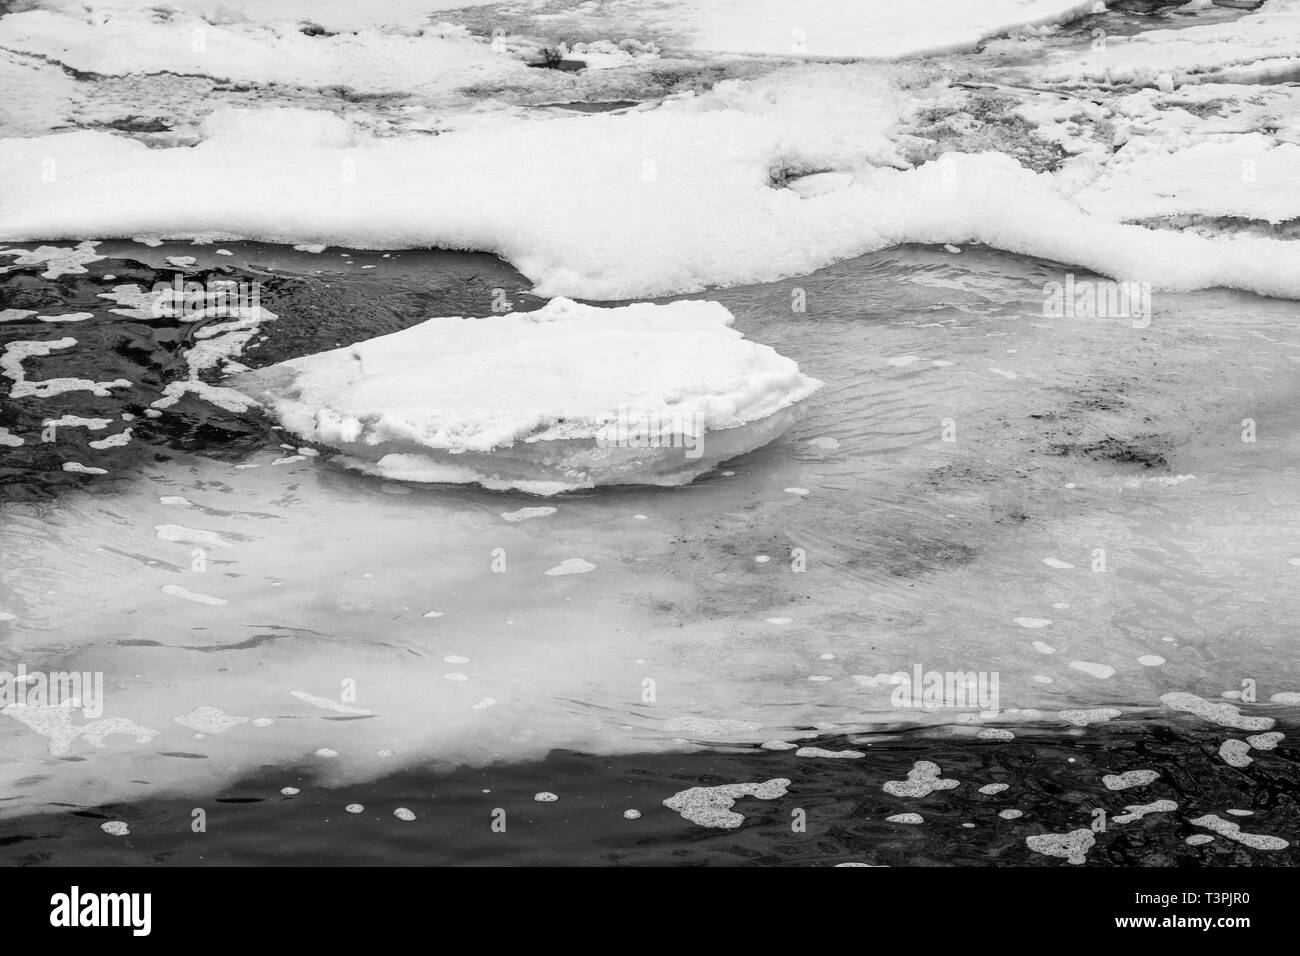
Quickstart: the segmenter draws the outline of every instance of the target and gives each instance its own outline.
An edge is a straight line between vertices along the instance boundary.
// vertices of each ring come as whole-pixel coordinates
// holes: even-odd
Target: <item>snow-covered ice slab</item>
[[[975,48],[982,41],[1014,30],[1069,22],[1092,11],[1095,0],[860,0],[678,0],[668,6],[686,27],[690,47],[704,51],[770,55],[797,55],[826,58],[896,58],[961,51]]]
[[[1083,56],[1063,54],[1045,72],[1046,81],[1068,83],[1133,83],[1155,86],[1163,73],[1175,84],[1206,81],[1229,82],[1275,82],[1300,78],[1300,0],[1270,0],[1257,12],[1227,23],[1202,25],[1173,30],[1152,30],[1129,37],[1107,37],[1104,48]]]
[[[597,308],[559,297],[538,311],[476,318],[444,317],[354,345],[285,362],[235,377],[238,388],[264,402],[281,424],[300,438],[341,450],[342,463],[397,480],[463,483],[546,494],[610,484],[683,485],[722,462],[774,440],[795,419],[795,406],[822,385],[769,347],[747,340],[732,327],[733,316],[719,303],[698,301]]]

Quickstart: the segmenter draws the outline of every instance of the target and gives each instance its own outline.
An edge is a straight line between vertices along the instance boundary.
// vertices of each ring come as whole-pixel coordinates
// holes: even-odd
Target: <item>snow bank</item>
[[[1170,290],[1226,286],[1286,297],[1300,296],[1300,246],[1267,239],[1214,240],[1156,232],[1089,215],[1061,194],[1055,177],[1031,173],[1005,155],[951,155],[916,169],[901,170],[890,136],[908,92],[894,88],[886,72],[872,67],[824,66],[783,70],[757,81],[721,83],[708,94],[675,99],[652,111],[521,122],[489,119],[471,129],[418,140],[375,139],[357,134],[351,147],[332,118],[314,126],[294,110],[294,134],[281,140],[257,114],[210,119],[209,138],[194,147],[151,149],[126,137],[97,131],[0,141],[0,177],[26,186],[0,194],[0,239],[41,239],[71,236],[243,239],[380,248],[438,247],[498,252],[534,281],[538,294],[603,299],[638,298],[803,275],[835,261],[903,242],[963,243],[977,240],[1008,251],[1039,255]],[[851,184],[804,197],[782,185],[785,178],[824,170],[852,172]],[[1262,178],[1255,188],[1267,199],[1279,190]]]
[[[343,450],[348,463],[385,476],[418,481],[465,482],[544,493],[615,483],[680,484],[777,436],[793,419],[793,407],[821,386],[769,347],[745,340],[721,304],[693,301],[602,309],[560,298],[535,312],[475,318],[444,317],[348,347],[285,362],[234,378],[235,387],[262,400],[286,429],[303,439]]]

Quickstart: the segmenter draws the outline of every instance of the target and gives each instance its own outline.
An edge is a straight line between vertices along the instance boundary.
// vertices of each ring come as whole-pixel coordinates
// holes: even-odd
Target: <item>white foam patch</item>
[[[1115,669],[1109,665],[1094,662],[1080,661],[1072,661],[1069,666],[1074,669],[1082,672],[1099,679],[1107,679],[1111,677],[1115,674]]]
[[[1103,776],[1102,781],[1106,788],[1113,791],[1148,785],[1158,779],[1160,773],[1150,770],[1133,770],[1118,774],[1110,774]]]
[[[300,793],[300,789],[292,786],[288,786],[281,788],[280,793],[285,796],[294,796]]]
[[[1057,716],[1067,724],[1082,727],[1095,723],[1105,722],[1120,717],[1123,712],[1114,708],[1093,708],[1091,709],[1071,709],[1060,711]]]
[[[185,714],[171,718],[173,722],[189,728],[199,733],[216,735],[221,734],[235,727],[250,722],[250,718],[228,714],[220,708],[210,705],[202,705]]]
[[[288,692],[296,698],[315,707],[343,714],[363,716],[373,716],[373,711],[327,698],[322,697],[298,690],[292,690]]]
[[[68,377],[34,381],[28,381],[23,363],[30,358],[47,356],[54,351],[70,348],[77,344],[77,339],[67,337],[43,342],[35,341],[21,341],[8,343],[0,357],[0,373],[14,380],[10,390],[10,398],[34,397],[47,398],[75,391],[88,391],[97,396],[104,397],[111,395],[111,389],[131,387],[131,383],[124,379],[102,382]]]
[[[12,248],[0,249],[0,255],[14,255],[13,264],[17,266],[39,264],[45,264],[49,267],[40,275],[45,278],[54,279],[64,275],[75,274],[85,274],[89,271],[84,268],[85,263],[103,260],[104,256],[97,255],[94,250],[98,243],[93,241],[83,241],[74,247],[40,246],[31,250]],[[0,18],[0,31],[2,31],[7,18]]]
[[[1252,748],[1263,751],[1270,751],[1274,749],[1279,742],[1286,736],[1280,732],[1271,732],[1247,737],[1247,742]]]
[[[773,751],[784,751],[797,749],[797,745],[784,740],[774,739],[765,742],[760,745],[762,749]]]
[[[997,728],[986,728],[980,730],[976,733],[977,738],[986,740],[1007,741],[1015,739],[1015,733],[1009,730]]]
[[[1024,811],[1014,808],[1010,808],[999,811],[998,815],[1001,819],[1008,820],[1018,819],[1024,815]]]
[[[682,716],[665,720],[664,730],[670,733],[688,735],[693,738],[706,739],[725,739],[750,734],[761,728],[761,724],[751,721],[725,718],[720,719],[691,716]]]
[[[1046,655],[1054,654],[1056,650],[1054,647],[1042,641],[1035,641],[1031,644],[1038,653]]]
[[[48,751],[52,756],[68,755],[75,740],[83,739],[93,747],[104,748],[107,736],[119,734],[131,737],[139,744],[147,744],[157,735],[157,731],[122,717],[103,718],[78,725],[72,723],[74,708],[58,706],[20,706],[11,704],[0,709],[0,715],[8,716],[49,740]]]
[[[624,819],[633,820],[639,819],[642,815],[640,811],[636,809],[629,809],[624,811],[623,815]]]
[[[53,315],[37,315],[39,321],[48,323],[71,322],[80,322],[94,317],[92,312],[78,312]]]
[[[865,753],[854,750],[833,751],[817,747],[801,747],[796,750],[796,756],[803,757],[843,759],[856,759],[865,757]]]
[[[1087,853],[1096,843],[1095,837],[1091,829],[1077,829],[1064,834],[1043,834],[1026,837],[1026,843],[1030,850],[1048,856],[1066,859],[1071,864],[1080,865],[1085,862]]]
[[[19,447],[26,443],[24,439],[11,433],[7,428],[0,426],[0,447]]]
[[[912,798],[920,798],[938,790],[952,789],[960,785],[958,780],[940,778],[941,770],[938,765],[930,761],[918,761],[908,773],[905,781],[890,780],[884,783],[883,790],[891,795]]]
[[[905,812],[892,815],[886,818],[886,822],[902,824],[916,825],[924,823],[924,819],[921,814],[913,812]]]
[[[1166,663],[1166,659],[1158,655],[1142,655],[1135,659],[1140,664],[1149,667],[1160,666]]]
[[[357,803],[353,803],[345,806],[345,812],[352,814],[359,814],[365,811],[364,805]]]
[[[227,541],[216,532],[200,529],[196,529],[177,524],[162,524],[154,526],[156,537],[161,540],[175,543],[190,544],[208,547],[230,548],[234,546],[231,542]]]
[[[1190,693],[1182,692],[1174,692],[1161,695],[1160,700],[1165,706],[1177,711],[1188,713],[1227,728],[1250,731],[1266,731],[1271,729],[1275,722],[1272,718],[1242,716],[1239,707],[1231,704],[1211,702]]]
[[[539,792],[534,795],[534,801],[537,802],[546,803],[557,802],[559,798],[555,793],[543,791],[544,792]]]
[[[1037,629],[1046,627],[1053,623],[1051,620],[1047,619],[1032,617],[1016,617],[1013,622],[1022,627],[1030,629]]]
[[[502,513],[501,517],[508,522],[519,522],[547,516],[556,513],[557,509],[553,507],[525,507],[512,512]]]
[[[1186,838],[1184,842],[1188,845],[1193,846],[1197,846],[1212,843],[1214,838],[1208,834],[1195,834]]]
[[[1280,692],[1271,695],[1270,702],[1286,705],[1300,705],[1300,692]]]
[[[1249,834],[1242,832],[1239,824],[1221,818],[1214,814],[1208,814],[1189,820],[1192,825],[1209,829],[1218,834],[1253,849],[1270,850],[1286,849],[1290,845],[1287,840],[1273,836]]]
[[[170,584],[160,587],[162,592],[171,596],[178,597],[191,602],[213,606],[224,605],[228,602],[224,599],[189,590],[183,586],[175,584]]]
[[[1052,557],[1042,558],[1042,563],[1054,569],[1072,569],[1076,566],[1068,562]]]
[[[1125,807],[1126,812],[1112,817],[1110,822],[1118,824],[1125,824],[1139,820],[1150,813],[1173,812],[1178,808],[1178,804],[1173,800],[1161,799],[1148,804],[1130,805]]]
[[[979,793],[987,795],[995,795],[1008,789],[1010,785],[1003,783],[992,783],[981,786],[978,790]]]
[[[87,466],[78,462],[72,461],[62,463],[62,470],[66,472],[93,475],[98,475],[109,474],[106,469],[93,466]]]
[[[393,810],[393,815],[399,820],[406,822],[410,822],[416,820],[416,814],[408,808],[400,807]]]
[[[128,825],[122,821],[107,821],[100,825],[101,830],[111,836],[124,836],[129,835],[130,831]]]
[[[663,801],[664,806],[678,813],[685,819],[697,825],[710,828],[731,829],[739,827],[745,820],[743,815],[731,809],[740,798],[749,797],[766,800],[775,800],[786,795],[791,781],[785,778],[774,778],[765,782],[757,782],[721,785],[712,787],[693,787],[677,793]]]
[[[1253,762],[1253,758],[1249,754],[1251,747],[1246,741],[1231,738],[1223,742],[1219,750],[1219,755],[1224,762],[1235,768],[1242,768]]]
[[[596,569],[596,565],[580,558],[570,558],[547,570],[545,574],[549,576],[561,576],[588,573]]]

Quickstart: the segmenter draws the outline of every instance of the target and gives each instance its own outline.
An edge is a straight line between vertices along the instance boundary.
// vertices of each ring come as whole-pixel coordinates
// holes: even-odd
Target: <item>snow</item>
[[[718,303],[691,301],[598,308],[560,298],[535,312],[474,318],[438,317],[403,331],[237,376],[231,381],[241,391],[262,400],[284,427],[300,438],[345,451],[348,463],[378,474],[414,481],[473,482],[545,493],[609,483],[681,484],[731,457],[770,441],[791,422],[793,407],[821,386],[769,347],[746,340],[732,325],[732,315]]]

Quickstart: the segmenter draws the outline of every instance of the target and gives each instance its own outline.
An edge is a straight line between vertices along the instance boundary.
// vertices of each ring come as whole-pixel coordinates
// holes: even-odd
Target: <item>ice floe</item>
[[[231,379],[238,389],[264,401],[284,427],[300,437],[345,451],[345,462],[386,477],[439,482],[477,482],[492,488],[516,488],[544,494],[614,483],[683,484],[722,461],[775,439],[791,422],[795,406],[821,384],[800,373],[796,364],[733,330],[731,313],[717,303],[689,302],[601,309],[558,298],[536,312],[473,318],[435,318],[406,330],[340,349],[286,362]],[[591,570],[574,564],[551,569],[554,574]]]
[[[663,801],[664,806],[678,813],[685,819],[699,826],[724,829],[735,829],[745,821],[743,815],[731,809],[740,798],[749,797],[766,800],[775,800],[787,794],[791,781],[785,778],[774,778],[765,782],[730,784],[708,787],[693,787],[677,793]]]

